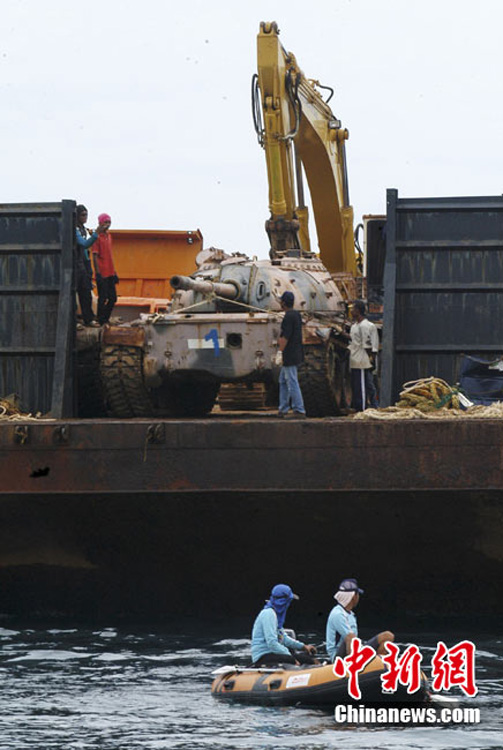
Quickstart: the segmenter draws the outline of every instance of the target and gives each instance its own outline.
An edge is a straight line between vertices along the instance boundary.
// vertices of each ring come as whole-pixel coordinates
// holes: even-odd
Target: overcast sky
[[[499,0],[291,0],[287,2],[235,0],[87,0],[81,3],[57,0],[2,0],[0,50],[1,131],[0,150],[2,177],[0,202],[58,201],[70,197],[89,206],[91,226],[101,211],[110,212],[115,228],[201,229],[206,245],[263,256],[269,251],[263,223],[269,215],[264,154],[257,143],[251,117],[250,80],[256,69],[256,37],[261,20],[278,21],[283,45],[295,54],[304,74],[336,89],[330,105],[350,133],[347,151],[351,200],[357,222],[363,213],[384,213],[386,189],[394,186],[402,197],[502,194],[503,190],[503,2]]]

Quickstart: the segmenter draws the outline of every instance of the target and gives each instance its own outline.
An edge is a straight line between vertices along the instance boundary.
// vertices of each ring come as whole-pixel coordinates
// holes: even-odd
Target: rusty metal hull
[[[392,616],[408,614],[461,615],[468,610],[503,615],[500,592],[503,577],[503,431],[498,420],[380,423],[331,419],[286,422],[266,417],[245,420],[216,418],[188,421],[77,421],[0,424],[0,584],[3,590],[1,611],[156,617],[187,613],[206,617],[254,612],[273,583],[285,579],[302,592],[302,610],[326,616],[337,579],[352,574],[365,581],[367,612]]]
[[[160,420],[83,420],[0,424],[0,471],[2,491],[16,493],[54,493],[71,491],[93,493],[175,492],[308,490],[328,493],[345,491],[474,490],[503,490],[503,431],[499,420],[360,422],[337,418],[286,422],[265,417],[252,419]]]

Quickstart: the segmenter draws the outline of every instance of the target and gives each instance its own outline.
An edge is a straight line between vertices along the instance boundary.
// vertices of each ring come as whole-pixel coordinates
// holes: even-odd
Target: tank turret
[[[226,283],[203,280],[180,275],[175,275],[170,280],[171,287],[176,290],[192,291],[204,294],[213,294],[230,299],[236,299],[240,293],[240,289],[238,284],[234,282]]]

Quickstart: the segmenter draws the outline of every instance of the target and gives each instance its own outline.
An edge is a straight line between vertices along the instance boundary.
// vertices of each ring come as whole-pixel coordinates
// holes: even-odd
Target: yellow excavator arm
[[[262,23],[257,39],[258,49],[258,75],[254,77],[254,118],[259,140],[265,151],[269,186],[269,205],[271,217],[266,226],[271,242],[271,253],[281,255],[297,249],[301,254],[309,253],[308,211],[303,198],[301,164],[305,172],[311,197],[321,260],[331,273],[343,272],[357,274],[353,224],[353,210],[349,202],[348,179],[344,144],[349,135],[319,92],[320,84],[306,78],[298,66],[293,54],[286,52],[280,43],[277,23]]]

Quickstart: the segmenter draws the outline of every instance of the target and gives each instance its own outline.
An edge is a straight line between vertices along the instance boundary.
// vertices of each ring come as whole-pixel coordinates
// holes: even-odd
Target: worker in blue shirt
[[[283,628],[287,610],[292,601],[299,598],[287,584],[279,584],[273,587],[270,597],[256,619],[253,626],[251,649],[254,666],[283,663],[297,664],[304,663],[313,663],[316,647],[312,645],[308,645],[289,636],[285,633]]]
[[[352,639],[359,634],[356,616],[353,611],[358,603],[363,590],[359,588],[357,580],[352,578],[342,580],[334,597],[337,603],[329,615],[326,628],[326,643],[327,651],[332,662],[338,656],[344,657],[350,652]],[[394,641],[395,637],[391,631],[382,631],[365,643],[373,648],[377,653],[382,655],[386,653],[384,644],[388,641]]]
[[[75,236],[76,242],[75,249],[76,253],[75,258],[75,286],[79,300],[83,322],[84,325],[90,327],[99,327],[99,323],[94,320],[94,316],[92,308],[92,267],[89,255],[89,249],[97,239],[99,235],[104,232],[106,228],[104,224],[100,224],[96,230],[89,236],[85,224],[88,218],[88,213],[87,209],[82,203],[76,206],[76,223]]]

